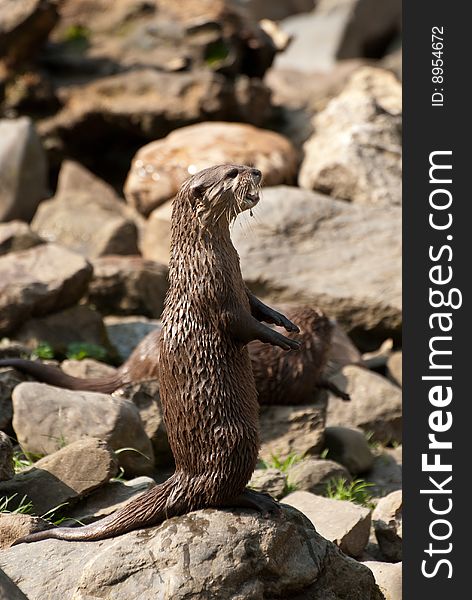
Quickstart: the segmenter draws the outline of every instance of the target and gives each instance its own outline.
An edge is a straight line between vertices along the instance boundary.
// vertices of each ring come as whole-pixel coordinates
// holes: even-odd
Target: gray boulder
[[[83,257],[53,244],[45,244],[19,252],[13,252],[0,257],[0,335],[8,333],[31,316],[40,316],[63,309],[76,303],[85,292],[92,273],[92,267]]]
[[[62,600],[66,592],[78,598],[103,597],[104,589],[108,597],[114,600],[136,600],[147,597],[168,597],[174,600],[184,600],[196,594],[200,600],[212,600],[280,598],[309,598],[313,600],[383,600],[369,569],[343,555],[333,544],[322,538],[299,512],[287,509],[285,519],[263,519],[251,512],[206,510],[171,519],[149,530],[132,532],[114,539],[95,542],[62,542],[47,540],[36,544],[11,548],[0,554],[0,565],[14,582],[18,582],[30,600]]]
[[[251,224],[251,236],[237,222],[233,230],[233,240],[240,255],[243,277],[248,284],[258,291],[258,295],[271,300],[313,304],[321,307],[347,330],[361,330],[370,337],[385,339],[386,332],[399,333],[402,321],[401,308],[401,225],[400,212],[397,207],[377,207],[352,205],[310,191],[289,187],[280,186],[264,190],[263,199],[254,210],[254,220]],[[244,225],[251,217],[243,215],[240,219]]]
[[[13,251],[21,251],[38,245],[44,242],[36,233],[32,231],[27,223],[19,220],[14,220],[6,223],[0,223],[0,255]]]
[[[63,390],[45,384],[29,382],[18,385],[13,392],[13,425],[19,443],[25,451],[38,454],[51,454],[63,445],[88,437],[106,441],[114,451],[119,451],[119,463],[128,474],[137,475],[148,474],[153,471],[154,459],[152,445],[145,432],[137,409],[131,401],[98,393]]]
[[[31,120],[27,116],[11,120],[0,120],[0,221],[10,221],[16,219],[27,221],[31,220],[39,204],[47,195],[47,165],[44,151]],[[0,17],[0,35],[1,33],[1,15]],[[9,7],[13,4],[9,2]]]
[[[13,455],[13,448],[12,443],[9,437],[4,432],[0,430],[0,486],[2,481],[10,480],[14,476]]]

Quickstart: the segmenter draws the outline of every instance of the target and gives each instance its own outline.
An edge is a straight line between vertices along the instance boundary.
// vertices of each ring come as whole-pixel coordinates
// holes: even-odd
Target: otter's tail
[[[120,510],[92,524],[80,527],[63,527],[49,529],[33,533],[15,541],[12,545],[17,545],[21,543],[28,543],[51,538],[70,541],[88,541],[99,540],[117,536],[133,530],[158,524],[168,518],[182,514],[198,507],[189,505],[183,501],[184,493],[181,483],[181,478],[174,474],[163,483],[156,486],[132,500]]]
[[[102,378],[85,379],[74,377],[65,373],[56,367],[39,362],[15,358],[0,359],[0,367],[13,367],[24,373],[32,376],[39,381],[55,386],[72,390],[93,391],[105,393],[111,393],[123,385],[122,375],[119,372]]]

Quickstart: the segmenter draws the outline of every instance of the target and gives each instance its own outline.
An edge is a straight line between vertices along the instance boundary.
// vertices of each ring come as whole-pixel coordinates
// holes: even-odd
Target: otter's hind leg
[[[272,515],[279,515],[283,513],[279,503],[268,494],[251,490],[250,488],[246,488],[244,492],[239,496],[233,499],[227,501],[220,507],[228,507],[237,508],[237,507],[253,509],[261,513],[262,516],[267,518]]]

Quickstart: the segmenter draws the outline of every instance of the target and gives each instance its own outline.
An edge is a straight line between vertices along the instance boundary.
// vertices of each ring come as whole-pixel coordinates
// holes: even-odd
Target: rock
[[[26,514],[6,513],[0,513],[0,549],[8,548],[14,541],[31,533],[45,529],[50,526],[48,522],[41,518],[32,516]],[[11,600],[9,596],[6,600]]]
[[[279,470],[274,468],[268,468],[264,469],[256,469],[253,474],[249,483],[248,486],[255,490],[269,494],[276,499],[280,499],[286,494],[287,480],[286,476]]]
[[[47,38],[50,32],[58,20],[58,3],[54,0],[30,0],[19,2],[8,0],[1,0],[0,5],[0,64],[4,63],[9,69],[34,56],[38,49]]]
[[[143,256],[147,259],[166,264],[168,264],[170,256],[170,242],[172,203],[173,202],[169,201],[156,208],[150,215],[146,222],[141,243],[141,248]]]
[[[164,299],[168,286],[166,266],[137,256],[128,257],[120,256],[107,256],[93,260],[94,275],[89,287],[88,300],[93,305],[103,314],[143,315],[152,318],[159,318],[162,311]]]
[[[135,496],[142,493],[155,486],[156,482],[149,477],[144,476],[126,481],[111,481],[89,494],[73,507],[67,509],[67,522],[64,522],[63,526],[67,525],[73,519],[82,523],[87,524],[106,516],[119,509],[129,500]],[[69,524],[74,525],[74,520]]]
[[[351,429],[344,427],[336,427],[327,427],[325,431],[325,446],[328,450],[328,454],[329,458],[345,466],[351,474],[356,475],[364,473],[370,469],[374,463],[374,458],[366,439],[362,431]]]
[[[375,0],[319,0],[313,13],[288,17],[280,23],[282,30],[294,38],[287,51],[277,56],[275,63],[276,67],[297,68],[305,72],[328,71],[333,68],[337,60],[360,57],[371,58],[380,58],[385,52],[390,42],[397,36],[401,29],[401,0],[387,0],[380,3]]]
[[[355,365],[347,365],[338,374],[330,378],[340,389],[350,394],[351,402],[347,404],[330,394],[327,419],[327,425],[338,425],[348,427],[356,427],[371,435],[373,441],[378,441],[385,444],[402,441],[402,397],[401,390],[382,376]]]
[[[11,399],[13,389],[20,383],[25,380],[25,376],[14,369],[8,367],[6,368],[0,368],[0,431],[10,427],[13,414]]]
[[[0,255],[7,254],[8,252],[25,250],[43,243],[43,240],[35,233],[31,230],[27,223],[17,220],[6,223],[0,223]]]
[[[264,0],[240,0],[240,4],[244,6],[248,12],[255,20],[268,19],[275,21],[283,19],[290,15],[300,13],[311,12],[317,0],[279,0],[276,2]]]
[[[13,425],[19,443],[25,451],[38,454],[52,454],[64,442],[68,444],[85,437],[89,437],[105,441],[116,451],[130,449],[119,453],[119,463],[129,475],[149,474],[152,470],[154,462],[152,446],[144,431],[138,410],[129,400],[113,397],[99,393],[64,390],[43,384],[26,382],[16,387],[13,393],[13,404],[14,412]]]
[[[297,491],[284,497],[284,503],[299,510],[309,518],[320,535],[336,544],[343,552],[353,557],[359,557],[368,543],[371,520],[371,510],[350,502],[331,499],[315,495],[305,491]]]
[[[260,80],[243,75],[230,79],[221,74],[205,69],[170,73],[150,68],[137,68],[75,85],[65,83],[56,90],[64,107],[54,115],[42,120],[38,125],[41,136],[52,152],[76,156],[85,164],[90,161],[90,155],[97,151],[97,147],[105,149],[101,155],[102,169],[107,168],[113,174],[112,159],[117,153],[107,157],[106,152],[119,139],[125,139],[126,159],[136,152],[136,141],[132,145],[132,150],[126,148],[126,139],[149,141],[163,137],[175,128],[206,120],[241,121],[260,126],[266,121],[271,111],[269,90]]]
[[[390,42],[400,33],[402,25],[402,0],[384,0],[380,3],[376,0],[350,0],[346,3],[342,0],[321,0],[318,6],[319,11],[330,10],[340,5],[349,4],[349,11],[339,43],[336,55],[338,59],[344,59],[362,56],[369,58],[380,58],[385,52]]]
[[[402,560],[402,491],[398,490],[381,499],[378,503],[374,511],[372,516],[375,533],[380,548],[382,552],[389,561],[396,562]]]
[[[109,355],[113,355],[113,350],[108,339],[105,326],[101,316],[97,311],[85,305],[77,305],[49,315],[28,320],[15,334],[15,338],[30,349],[35,349],[40,343],[45,342],[49,344],[57,354],[66,354],[70,344],[81,343],[92,344],[103,347]]]
[[[13,448],[12,443],[9,437],[4,432],[0,430],[0,482],[10,480],[15,474],[14,470],[13,459]]]
[[[371,491],[374,496],[381,497],[391,493],[402,488],[402,469],[401,458],[398,463],[394,455],[390,454],[389,449],[384,449],[382,454],[376,456],[372,468],[365,475],[366,480],[373,484]]]
[[[92,438],[86,438],[78,440],[43,458],[36,462],[33,467],[22,471],[9,481],[0,483],[0,496],[9,497],[16,494],[11,507],[16,506],[23,496],[33,503],[34,514],[42,515],[64,503],[69,504],[104,484],[118,472],[118,462],[117,457],[106,443]]]
[[[273,95],[272,100],[275,106],[283,106],[290,109],[306,109],[306,116],[310,117],[324,109],[330,100],[339,95],[354,72],[360,67],[366,65],[365,61],[355,59],[340,62],[336,64],[327,72],[321,71],[310,73],[305,72],[296,68],[288,68],[274,67],[269,70],[265,78],[265,82],[271,90]]]
[[[117,370],[113,367],[109,365],[91,358],[87,358],[80,360],[64,360],[60,366],[64,372],[74,377],[83,378],[87,379],[105,377],[109,375],[115,374]]]
[[[358,206],[335,200],[322,195],[292,187],[279,186],[265,189],[262,200],[254,210],[255,219],[251,224],[251,235],[247,235],[241,228],[236,226],[231,235],[240,255],[243,276],[248,285],[256,290],[259,297],[275,302],[302,302],[318,306],[337,319],[346,332],[360,332],[370,339],[385,339],[388,330],[399,336],[402,319],[401,312],[401,217],[398,207],[382,207]]]
[[[131,600],[150,596],[166,596],[175,600],[182,600],[197,593],[200,600],[226,600],[230,598],[248,598],[252,599],[302,597],[318,600],[335,600],[383,600],[369,569],[341,554],[337,548],[317,534],[307,520],[295,511],[288,509],[284,520],[262,519],[252,512],[205,510],[169,520],[157,527],[142,531],[135,531],[113,539],[93,543],[42,541],[40,553],[36,544],[11,548],[0,555],[0,564],[10,578],[18,582],[30,600],[61,600],[66,592],[73,596],[92,597],[102,595],[104,589],[116,600]]]
[[[32,228],[44,238],[51,242],[55,242],[87,257],[95,257],[111,254],[121,254],[128,255],[138,254],[137,241],[138,233],[135,221],[139,219],[133,211],[120,200],[110,186],[93,175],[79,164],[71,161],[65,161],[60,171],[57,192],[53,198],[42,203],[32,222]]]
[[[302,456],[306,454],[317,455],[323,447],[326,406],[321,398],[318,402],[309,405],[285,406],[261,406],[260,411],[260,434],[261,442],[260,455],[262,459],[268,460],[274,455],[284,460],[290,455]]]
[[[156,320],[151,320],[144,317],[121,317],[109,316],[104,319],[109,339],[117,351],[123,362],[127,359],[138,344],[151,332],[161,327],[160,323]]]
[[[31,120],[25,116],[20,118],[8,120],[0,119],[0,221],[10,221],[16,219],[30,222],[41,200],[46,197],[47,167],[44,151]],[[6,3],[11,7],[11,2],[3,0],[0,6],[0,12]],[[0,30],[0,55],[1,51],[2,38]]]
[[[389,563],[374,561],[367,561],[362,564],[369,568],[373,572],[376,582],[383,594],[384,600],[402,600],[402,564],[400,563],[393,564]]]
[[[114,70],[127,70],[138,67],[147,66],[157,71],[175,72],[184,70],[211,69],[221,71],[230,77],[240,73],[260,78],[271,63],[277,48],[262,28],[242,10],[226,0],[215,0],[195,3],[191,0],[181,0],[178,4],[171,0],[159,0],[158,4],[151,2],[145,4],[140,0],[128,0],[110,5],[107,0],[98,0],[88,7],[75,0],[63,0],[61,8],[61,21],[53,33],[54,47],[48,49],[47,58],[56,66],[68,67],[68,71],[86,71],[95,75]],[[75,51],[71,31],[79,23],[84,30],[82,37],[81,52]]]
[[[118,390],[114,392],[113,396],[126,398],[131,401],[137,408],[147,436],[150,440],[154,449],[155,465],[162,466],[172,465],[174,460],[168,439],[159,392],[159,382],[157,380],[149,380],[132,384],[126,384]]]
[[[4,572],[0,568],[0,600],[28,600],[18,587],[8,578]]]
[[[402,351],[397,351],[392,353],[388,359],[387,364],[388,375],[391,380],[401,387],[402,385]]]
[[[274,185],[292,182],[296,175],[298,159],[296,151],[290,142],[275,132],[256,128],[247,124],[217,122],[215,123],[202,123],[178,129],[169,134],[166,138],[155,141],[141,148],[134,158],[125,186],[125,194],[128,202],[142,214],[147,215],[158,206],[176,195],[183,182],[189,175],[216,164],[230,163],[237,164],[250,164],[262,171],[264,185]]]
[[[327,484],[334,479],[344,478],[347,481],[351,481],[351,476],[345,467],[331,460],[327,460],[308,458],[297,463],[290,467],[287,473],[287,478],[289,485],[294,487],[297,490],[307,491],[317,495],[325,495]]]
[[[13,252],[0,257],[0,334],[8,333],[32,316],[42,316],[63,309],[76,303],[85,292],[92,273],[92,267],[80,256],[64,248],[51,244],[45,244],[19,252]]]
[[[342,328],[336,323],[334,323],[331,344],[328,355],[328,361],[327,370],[331,373],[337,372],[343,367],[349,364],[362,364],[362,355]]]
[[[301,187],[318,191],[340,199],[362,204],[388,206],[401,204],[401,119],[401,85],[391,72],[384,70],[366,67],[355,72],[350,81],[341,94],[330,102],[325,110],[315,116],[313,123],[315,132],[304,146],[305,156],[300,170],[299,181]]]

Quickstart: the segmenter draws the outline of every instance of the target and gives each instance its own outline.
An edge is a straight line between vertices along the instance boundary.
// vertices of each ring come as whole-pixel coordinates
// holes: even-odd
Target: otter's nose
[[[251,172],[254,178],[259,182],[261,181],[262,175],[261,171],[257,169],[252,169]]]

